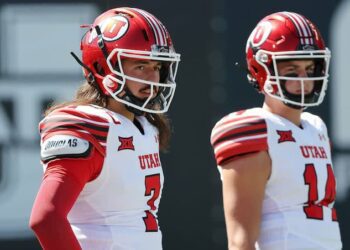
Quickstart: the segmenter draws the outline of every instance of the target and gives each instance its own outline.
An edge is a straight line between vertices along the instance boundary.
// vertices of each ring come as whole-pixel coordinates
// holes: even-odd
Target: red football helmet
[[[248,68],[248,78],[260,92],[262,91],[273,97],[283,101],[287,105],[297,108],[319,105],[323,101],[327,87],[330,56],[330,51],[326,48],[320,33],[313,23],[303,16],[299,14],[290,12],[278,12],[265,17],[257,25],[249,37],[246,46],[246,57]],[[295,75],[288,75],[282,76],[278,74],[277,67],[278,62],[289,60],[313,60],[315,63],[315,69],[313,74],[306,77],[299,77]],[[284,86],[287,80],[299,81],[301,86],[301,94],[299,95],[289,93]],[[312,92],[308,94],[304,93],[304,81],[314,81],[314,87]]]
[[[116,8],[107,11],[98,16],[82,40],[81,45],[84,74],[89,82],[94,82],[105,95],[111,96],[118,101],[125,104],[132,112],[141,114],[143,112],[158,113],[162,113],[167,111],[173,98],[176,86],[175,80],[178,64],[180,60],[180,55],[175,52],[169,33],[161,22],[151,14],[143,10],[134,8]],[[160,72],[160,82],[154,82],[136,78],[124,74],[121,61],[126,58],[130,58],[144,60],[154,60],[162,62],[162,68]],[[146,100],[142,100],[134,96],[125,86],[126,80],[130,80],[144,84],[150,85],[151,95]],[[158,88],[157,96],[152,99],[152,93]]]

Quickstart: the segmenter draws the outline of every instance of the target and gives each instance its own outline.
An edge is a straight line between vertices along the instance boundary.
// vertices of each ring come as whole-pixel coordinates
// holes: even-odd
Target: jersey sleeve
[[[218,166],[225,164],[236,157],[242,155],[255,152],[266,150],[268,149],[267,136],[267,127],[265,119],[257,115],[246,115],[241,113],[233,113],[221,119],[213,128],[211,136],[211,142],[216,160]]]
[[[67,158],[84,158],[89,156],[93,147],[105,157],[106,144],[106,140],[109,128],[109,123],[107,119],[97,115],[81,111],[73,107],[66,107],[54,111],[42,120],[39,126],[41,137],[41,158],[44,163],[52,159]]]
[[[103,163],[103,156],[95,150],[93,150],[90,157],[85,159],[60,159],[53,161],[49,161],[40,187],[33,205],[29,224],[38,238],[43,249],[53,249],[51,250],[68,249],[77,250],[81,248],[74,234],[67,218],[68,214],[78,197],[85,184],[97,177]]]

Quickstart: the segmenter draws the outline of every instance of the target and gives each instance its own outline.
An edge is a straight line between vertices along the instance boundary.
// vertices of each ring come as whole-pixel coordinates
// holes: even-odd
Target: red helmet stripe
[[[148,17],[143,14],[145,13],[142,13],[142,10],[134,8],[132,9],[137,12],[145,18],[148,23],[151,27],[154,35],[155,37],[156,43],[159,44],[159,40],[158,35],[156,31],[156,27],[155,29],[154,25],[149,18],[146,18]]]
[[[152,15],[148,13],[145,11],[138,9],[133,9],[138,12],[143,16],[144,16],[151,26],[155,35],[157,45],[163,45],[161,46],[167,45],[166,40],[165,31],[162,24]]]
[[[300,39],[300,43],[304,45],[305,44],[306,44],[302,30],[302,29],[299,24],[295,18],[295,16],[293,16],[293,13],[287,12],[283,12],[283,14],[285,14],[294,24],[298,31]]]
[[[304,17],[298,14],[293,13],[300,24],[302,28],[304,33],[308,38],[306,38],[307,42],[307,44],[312,44],[313,42],[312,37],[312,33],[310,28],[307,22]]]
[[[308,34],[310,40],[310,44],[313,44],[314,42],[312,36],[313,38],[313,34],[309,25],[309,24],[306,19],[302,16],[298,14],[295,15],[299,16],[300,19],[303,23],[306,28],[306,30]]]
[[[165,32],[163,27],[164,27],[160,22],[160,21],[150,14],[144,11],[143,11],[146,17],[147,16],[149,18],[156,28],[156,30],[158,33],[160,40],[159,44],[157,45],[161,45],[163,46],[167,45],[166,40]]]
[[[159,35],[161,42],[159,45],[167,45],[166,35],[167,31],[165,29],[164,25],[156,18],[151,14],[147,12],[143,11],[140,12],[144,12],[147,17],[149,17],[154,24]]]
[[[150,16],[155,23],[156,27],[157,27],[157,31],[158,31],[162,42],[161,43],[160,45],[165,46],[169,45],[167,43],[167,41],[166,36],[167,32],[163,24],[156,18],[150,14],[146,12],[146,14]]]
[[[308,35],[307,33],[304,25],[301,21],[298,16],[293,13],[291,13],[291,18],[295,19],[293,21],[297,23],[299,26],[300,24],[300,28],[302,32],[302,36],[304,37],[306,45],[307,44],[309,44],[308,38],[305,38],[309,36]]]
[[[308,23],[303,16],[300,15],[295,13],[287,12],[283,12],[294,24],[298,31],[300,38],[300,39],[301,44],[313,44],[314,42],[312,36],[311,28],[310,28]]]

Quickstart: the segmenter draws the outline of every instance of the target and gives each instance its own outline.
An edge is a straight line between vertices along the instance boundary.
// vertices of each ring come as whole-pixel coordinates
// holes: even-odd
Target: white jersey
[[[272,162],[271,175],[267,183],[263,203],[260,236],[256,245],[257,249],[275,250],[292,249],[341,249],[342,245],[335,209],[333,208],[336,190],[335,178],[333,173],[331,156],[330,143],[325,125],[319,117],[306,112],[302,113],[301,128],[284,118],[259,108],[255,108],[230,114],[217,123],[213,130],[211,139],[214,149],[216,158],[219,166],[237,156],[263,150],[267,150]]]
[[[143,128],[143,133],[127,118],[102,108],[93,106],[80,106],[66,108],[54,112],[46,118],[46,122],[52,121],[59,122],[63,130],[55,132],[55,136],[75,136],[91,143],[101,152],[105,155],[102,171],[97,178],[86,184],[70,212],[68,216],[69,221],[78,240],[84,250],[149,250],[147,249],[158,250],[162,249],[162,236],[158,226],[157,213],[164,180],[159,154],[158,130],[142,116],[136,117]]]

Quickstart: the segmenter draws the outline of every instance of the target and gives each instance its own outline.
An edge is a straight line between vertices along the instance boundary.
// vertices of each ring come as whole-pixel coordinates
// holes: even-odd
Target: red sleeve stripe
[[[53,111],[51,114],[56,116],[61,115],[67,116],[68,115],[73,116],[71,117],[86,119],[90,121],[92,120],[95,122],[108,123],[108,120],[105,118],[92,114],[83,112],[76,109],[67,107],[67,108],[60,109],[56,111]]]
[[[241,126],[231,126],[231,130],[225,130],[225,133],[223,133],[212,139],[212,145],[214,146],[224,141],[239,138],[246,136],[252,135],[263,134],[267,134],[267,129],[266,124],[264,120],[259,120],[261,121],[246,123]]]
[[[263,120],[265,120],[260,117],[254,117],[248,116],[250,117],[240,117],[238,118],[236,117],[232,119],[226,119],[217,123],[214,128],[213,130],[212,137],[216,137],[218,133],[219,134],[225,133],[227,130],[231,130],[231,127],[240,126],[244,126],[245,123],[252,122],[250,123],[258,122]]]
[[[106,135],[109,129],[109,127],[105,127],[93,125],[82,121],[74,120],[51,120],[47,121],[43,124],[42,125],[40,129],[40,133],[44,133],[48,131],[57,129],[66,128],[79,128],[86,129],[89,131],[94,131],[92,132],[98,134],[102,135]]]
[[[233,134],[229,136],[221,138],[214,143],[213,146],[215,147],[221,144],[221,143],[234,141],[242,139],[243,140],[246,138],[254,137],[255,136],[259,136],[266,137],[267,135],[268,134],[262,132],[266,131],[266,129],[262,129],[260,130],[256,130],[243,132],[238,134]]]
[[[244,154],[256,152],[269,149],[268,148],[267,143],[267,135],[255,135],[257,136],[252,136],[238,139],[230,141],[227,141],[219,145],[214,148],[215,156],[218,165],[220,165],[237,156]]]
[[[258,134],[256,135],[246,136],[239,138],[234,139],[232,140],[228,140],[214,146],[214,150],[215,154],[219,153],[222,150],[224,150],[231,146],[235,147],[237,146],[244,147],[245,144],[249,144],[253,143],[257,140],[264,139],[267,143],[267,134]]]
[[[81,133],[87,134],[93,136],[98,142],[99,140],[99,143],[104,145],[106,144],[106,140],[107,136],[103,137],[104,136],[100,136],[93,134],[92,134],[89,132],[85,130],[75,130]]]
[[[231,120],[224,123],[218,123],[214,128],[211,136],[211,140],[212,144],[216,141],[221,137],[228,135],[226,134],[231,134],[236,132],[240,132],[245,130],[254,129],[260,129],[265,127],[266,129],[266,124],[265,120],[260,118],[256,120],[256,117],[243,117],[245,118],[235,119]]]
[[[86,123],[95,125],[101,127],[105,127],[105,128],[109,127],[109,123],[107,122],[97,122],[93,120],[89,119],[85,119],[69,115],[51,115],[47,117],[40,123],[40,128],[49,122],[56,122],[68,120],[71,120],[84,122]]]
[[[248,116],[241,116],[237,117],[237,116],[233,114],[229,114],[231,115],[228,115],[218,122],[216,126],[218,127],[229,123],[240,121],[249,120],[253,119],[254,120],[258,120],[263,119],[259,116],[254,115]]]
[[[42,135],[42,139],[45,140],[47,136],[47,134],[51,134],[56,132],[60,132],[62,134],[69,134],[69,131],[75,131],[79,134],[89,134],[88,138],[94,138],[94,141],[105,145],[109,129],[109,123],[103,122],[98,122],[88,119],[84,119],[70,115],[59,115],[51,114],[42,121],[39,126],[40,132]]]
[[[105,142],[107,137],[108,131],[104,132],[97,131],[93,129],[91,129],[85,126],[85,124],[75,124],[71,123],[67,124],[63,123],[57,123],[41,131],[41,134],[44,135],[48,133],[51,133],[56,131],[73,130],[83,131],[87,132],[93,136],[99,141]]]
[[[215,144],[227,139],[231,139],[239,137],[246,135],[259,134],[267,133],[267,128],[265,123],[258,123],[253,126],[252,125],[251,123],[249,127],[239,127],[228,131],[222,134],[214,141],[213,140],[213,144]]]
[[[70,115],[50,115],[41,122],[39,126],[41,134],[42,133],[48,132],[48,131],[57,129],[59,127],[70,126],[74,126],[78,128],[85,129],[94,134],[101,136],[106,136],[108,132],[109,127],[109,123],[105,122],[101,123],[102,122],[97,122],[93,120],[88,119],[84,119]]]
[[[44,123],[51,122],[55,122],[72,121],[78,121],[90,124],[97,126],[104,127],[108,127],[109,125],[109,123],[107,122],[101,123],[103,122],[97,122],[93,120],[89,119],[85,119],[77,117],[71,116],[51,116],[43,120]]]
[[[94,133],[87,129],[82,127],[83,130],[81,130],[81,128],[77,126],[57,126],[59,127],[55,127],[48,132],[52,133],[51,132],[61,131],[65,131],[69,130],[76,131],[74,130],[78,131],[88,133],[90,134],[99,141],[104,142],[106,141],[107,135],[106,133],[106,136],[101,136]],[[41,134],[45,134],[47,133],[43,133]]]

